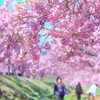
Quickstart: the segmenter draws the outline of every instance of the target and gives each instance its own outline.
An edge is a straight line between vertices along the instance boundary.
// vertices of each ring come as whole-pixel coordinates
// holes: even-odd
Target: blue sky
[[[10,5],[8,8],[9,10],[13,9],[12,4],[13,1],[23,2],[23,0],[11,0]],[[45,28],[49,29],[51,27],[51,23],[49,22],[45,22]],[[44,36],[40,38],[40,42],[39,45],[42,45],[44,41],[47,36]],[[0,6],[3,6],[5,0],[0,0]],[[50,41],[50,37],[49,36],[46,40],[48,43]],[[43,33],[42,29],[39,34],[43,34]]]
[[[72,4],[73,7],[77,6],[79,3],[77,0],[74,4]]]
[[[45,28],[50,29],[52,25],[51,22],[45,22],[45,26],[44,24]],[[47,36],[48,35],[44,36],[40,38],[40,42],[39,45],[42,45],[44,41]],[[46,40],[48,43],[50,41],[50,37],[49,36]],[[39,34],[43,34],[43,28],[39,33]]]

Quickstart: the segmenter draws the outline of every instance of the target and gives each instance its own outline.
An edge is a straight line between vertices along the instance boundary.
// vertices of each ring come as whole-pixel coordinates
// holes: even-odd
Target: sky
[[[45,26],[46,29],[50,29],[52,25],[51,22],[45,22],[44,26]],[[39,45],[42,45],[44,41],[47,36],[48,35],[44,36],[40,38],[40,41]],[[50,42],[50,37],[49,37],[45,40],[48,42]],[[42,32],[41,30],[39,34],[43,34],[43,30]]]
[[[9,10],[13,9],[12,4],[13,1],[23,2],[23,0],[11,0],[10,6],[8,8]],[[50,29],[51,25],[51,23],[49,22],[45,22],[45,26],[44,24],[45,28]],[[44,36],[40,38],[40,42],[39,45],[42,45],[44,41],[47,36]],[[3,6],[5,0],[0,0],[0,7]],[[49,36],[46,40],[48,43],[50,41],[50,37]],[[42,29],[39,34],[43,34],[43,33]]]

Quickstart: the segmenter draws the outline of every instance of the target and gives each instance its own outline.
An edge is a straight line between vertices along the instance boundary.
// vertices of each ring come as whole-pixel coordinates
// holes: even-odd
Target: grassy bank
[[[0,76],[0,100],[56,100],[51,98],[53,93],[53,85],[54,87],[53,83],[55,83],[55,81],[56,77],[54,76],[45,76],[42,80],[41,82],[39,78],[38,79],[28,78],[15,76],[7,75],[5,76]],[[65,83],[68,90],[69,95],[67,96],[69,97],[65,97],[65,100],[76,100],[76,96],[74,95],[73,90],[74,89],[73,86],[69,85],[70,84]],[[82,95],[82,100],[86,100],[84,99],[88,96],[86,95]],[[98,94],[100,94],[100,90],[98,88]],[[85,89],[87,89],[86,87]]]

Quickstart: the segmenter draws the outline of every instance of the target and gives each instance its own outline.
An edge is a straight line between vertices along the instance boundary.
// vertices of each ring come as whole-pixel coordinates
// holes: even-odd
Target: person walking
[[[64,96],[66,95],[67,96],[66,90],[67,90],[64,84],[63,82],[62,84],[62,79],[59,77],[57,77],[56,81],[57,81],[54,86],[54,93],[52,97],[53,98],[55,98],[55,94],[57,99],[58,100],[64,100]]]
[[[92,100],[95,100],[96,92],[98,85],[96,84],[92,84],[87,92],[88,94],[88,100],[89,100],[90,97],[92,97]]]
[[[79,81],[75,88],[75,92],[77,97],[77,100],[81,100],[82,88],[80,83]]]

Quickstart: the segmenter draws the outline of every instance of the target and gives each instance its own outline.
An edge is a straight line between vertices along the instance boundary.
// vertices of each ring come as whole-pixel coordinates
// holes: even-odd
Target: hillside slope
[[[51,98],[53,93],[53,87],[54,87],[53,83],[55,83],[56,77],[57,76],[47,76],[43,77],[42,81],[41,82],[39,77],[38,79],[28,78],[22,77],[10,75],[6,75],[4,76],[0,76],[0,100],[55,100],[57,99],[53,99]],[[76,100],[76,97],[73,92],[73,86],[70,85],[65,82],[64,82],[66,86],[68,91],[67,90],[68,94],[68,97],[65,98],[65,100]],[[86,100],[87,96],[88,95],[82,95],[82,100]],[[98,88],[97,94],[100,95],[100,88]],[[86,90],[89,88],[87,87],[83,88]],[[100,100],[100,99],[96,99],[99,100]]]
[[[35,79],[22,77],[8,75],[4,76],[0,76],[0,89],[1,87],[0,96],[0,100],[52,100],[50,99],[53,92],[53,84],[51,84],[55,82],[55,78],[57,77],[52,76],[54,77],[50,76],[50,77],[45,76],[43,79],[43,81],[40,81],[40,79]],[[72,89],[72,88],[70,85],[69,88],[70,92]]]

